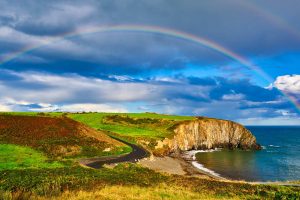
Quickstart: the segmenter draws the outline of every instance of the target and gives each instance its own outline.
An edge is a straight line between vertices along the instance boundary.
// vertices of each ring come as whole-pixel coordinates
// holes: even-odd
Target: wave
[[[196,161],[196,155],[197,153],[201,153],[214,152],[219,151],[222,149],[220,148],[214,148],[216,149],[202,150],[193,150],[185,152],[183,156],[188,159],[192,159],[191,164],[196,168],[207,173],[217,177],[222,178],[219,173],[214,172],[214,171],[204,167],[204,166]]]
[[[220,178],[223,178],[220,176],[221,175],[217,173],[212,170],[209,169],[204,167],[204,166],[196,161],[194,161],[193,160],[192,165],[200,170],[208,173],[214,176],[216,176]]]
[[[191,159],[196,160],[196,156],[194,156],[198,153],[203,153],[212,152],[219,151],[222,149],[220,148],[214,148],[216,149],[202,150],[196,150],[186,151],[184,155],[185,158],[193,158]]]
[[[280,146],[274,145],[267,145],[270,147],[280,148]]]

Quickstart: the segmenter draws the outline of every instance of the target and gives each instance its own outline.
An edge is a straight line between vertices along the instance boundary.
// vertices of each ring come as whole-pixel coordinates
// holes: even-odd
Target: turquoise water
[[[207,168],[217,173],[226,178],[251,181],[277,181],[296,180],[300,180],[300,126],[296,127],[284,127],[280,126],[274,127],[256,127],[252,126],[247,128],[256,136],[258,142],[263,146],[263,150],[259,151],[242,151],[234,150],[236,151],[224,150],[211,152],[197,153],[196,155],[197,161]]]

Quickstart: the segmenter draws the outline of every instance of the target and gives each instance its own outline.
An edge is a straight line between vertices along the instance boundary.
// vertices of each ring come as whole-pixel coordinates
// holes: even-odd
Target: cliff
[[[167,138],[162,141],[160,141],[156,147],[157,150],[162,149],[169,152],[174,152],[180,150],[205,149],[220,148],[226,148],[233,149],[237,148],[242,149],[260,149],[260,145],[256,144],[256,138],[252,135],[250,131],[243,126],[237,123],[230,121],[216,119],[206,118],[197,118],[199,119],[184,122],[180,123],[174,127],[174,134],[171,138]]]

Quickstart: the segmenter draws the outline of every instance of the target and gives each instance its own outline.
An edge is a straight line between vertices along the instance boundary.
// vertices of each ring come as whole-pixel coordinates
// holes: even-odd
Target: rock
[[[111,148],[105,148],[103,151],[103,152],[107,152],[111,151]]]
[[[197,149],[227,148],[232,149],[261,149],[260,145],[256,143],[256,139],[249,130],[248,130],[243,126],[237,123],[231,121],[215,119],[207,118],[202,118],[194,120],[184,122],[178,124],[174,129],[174,134],[173,138],[167,138],[162,141],[163,144],[159,143],[159,148],[163,146],[169,148],[169,152],[183,151]]]

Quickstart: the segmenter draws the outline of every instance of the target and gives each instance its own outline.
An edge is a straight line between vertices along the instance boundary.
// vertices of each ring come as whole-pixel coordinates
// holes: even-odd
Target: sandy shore
[[[164,173],[180,175],[195,176],[195,177],[212,179],[221,181],[232,182],[246,183],[251,184],[258,185],[262,184],[273,185],[283,186],[300,187],[300,184],[296,183],[282,182],[250,182],[239,180],[230,180],[219,176],[215,176],[215,175],[208,172],[195,167],[192,163],[195,160],[189,160],[183,155],[181,156],[174,156],[156,157],[152,156],[149,158],[145,158],[139,161],[138,163],[144,167],[146,167],[159,172]]]
[[[182,163],[177,159],[171,157],[165,156],[167,157],[156,157],[152,156],[149,158],[145,158],[139,161],[139,162],[142,166],[147,167],[156,171],[165,173],[182,175],[186,175],[186,172],[182,166]]]
[[[206,171],[204,171],[193,166],[191,161],[187,160],[184,158],[180,156],[172,156],[158,157],[152,156],[149,158],[145,158],[139,161],[139,163],[143,166],[159,172],[171,174],[183,175],[196,176],[202,178],[211,178],[219,180],[226,180],[226,179],[219,176],[214,175]]]

